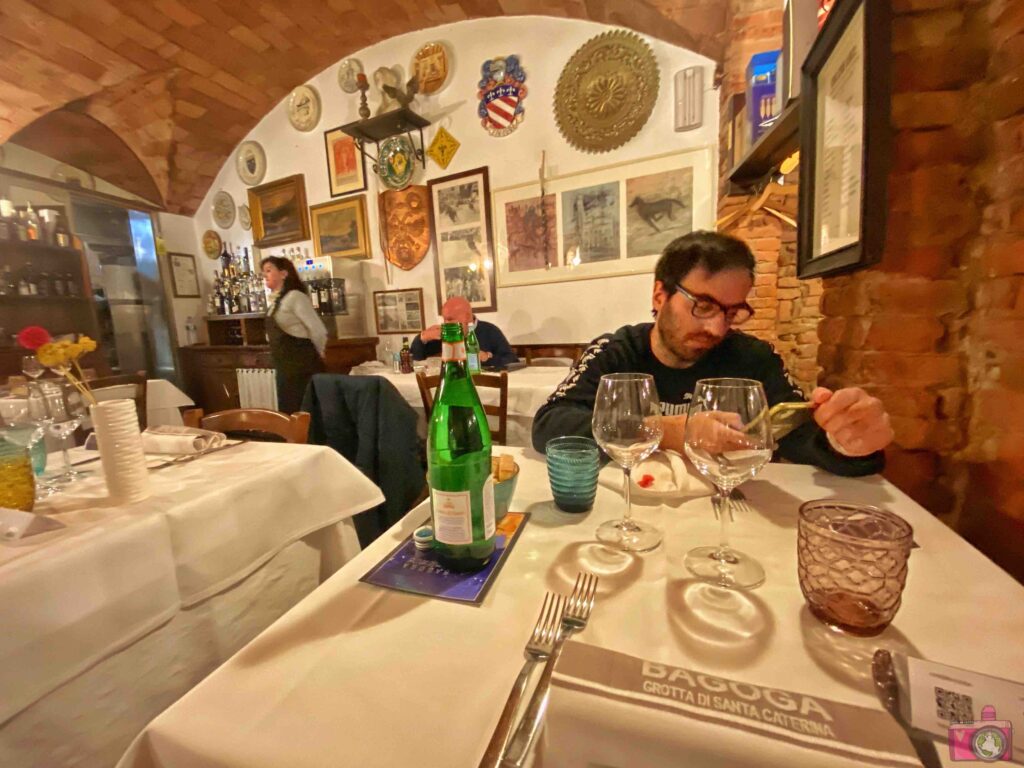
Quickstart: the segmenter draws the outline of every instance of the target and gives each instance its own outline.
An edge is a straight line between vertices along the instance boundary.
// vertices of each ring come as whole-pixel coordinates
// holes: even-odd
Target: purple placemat
[[[488,564],[481,570],[470,573],[458,573],[450,571],[440,565],[433,550],[417,550],[410,536],[362,577],[360,581],[391,589],[425,596],[478,605],[482,603],[487,591],[499,572],[508,554],[529,517],[529,513],[507,513],[497,525],[496,548]]]

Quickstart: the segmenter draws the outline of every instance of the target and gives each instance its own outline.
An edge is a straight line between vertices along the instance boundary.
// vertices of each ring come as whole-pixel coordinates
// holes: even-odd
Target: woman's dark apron
[[[283,331],[274,319],[282,298],[283,293],[276,301],[265,321],[265,325],[273,363],[276,370],[276,385],[279,411],[290,414],[300,410],[306,388],[313,374],[326,371],[323,362],[311,340],[293,336]]]

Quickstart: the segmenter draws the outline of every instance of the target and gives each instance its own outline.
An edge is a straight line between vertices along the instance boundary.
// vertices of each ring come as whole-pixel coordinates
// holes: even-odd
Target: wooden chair
[[[555,358],[565,358],[571,360],[573,364],[578,360],[587,345],[570,343],[571,344],[530,344],[514,345],[513,349],[519,357],[525,361],[527,365],[537,365],[536,360],[546,361]],[[541,361],[541,365],[546,364]]]
[[[498,424],[497,428],[491,427],[491,437],[494,444],[505,445],[507,433],[508,381],[508,373],[504,371],[498,373],[481,373],[473,376],[473,383],[478,388],[483,387],[499,389],[499,404],[483,404],[484,411],[487,415],[496,417]],[[433,394],[436,390],[440,382],[440,374],[427,375],[422,371],[416,371],[416,378],[423,403],[426,416],[429,421],[433,406]]]
[[[297,412],[291,415],[266,409],[233,409],[214,413],[204,416],[202,409],[191,409],[183,412],[183,421],[186,426],[227,433],[262,433],[276,435],[293,444],[306,444],[308,440],[310,414],[306,412]]]
[[[147,378],[145,371],[140,371],[134,374],[117,375],[90,379],[88,383],[93,395],[98,402],[115,399],[131,399],[135,400],[140,429],[145,430],[147,425],[147,404],[146,400]]]

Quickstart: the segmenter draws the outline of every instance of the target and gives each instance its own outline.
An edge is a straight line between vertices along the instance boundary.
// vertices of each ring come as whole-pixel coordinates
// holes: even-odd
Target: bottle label
[[[467,353],[467,368],[472,373],[477,373],[480,371],[479,354],[475,352],[471,353]]]
[[[473,543],[471,508],[471,491],[454,492],[431,489],[434,527],[434,538],[441,543],[451,545],[467,545]],[[485,493],[485,499],[489,496],[491,500],[490,526],[493,530],[493,488],[490,494]],[[487,504],[485,500],[485,520]]]
[[[464,342],[458,342],[454,343],[442,342],[442,361],[466,361],[467,356]]]
[[[489,474],[482,489],[484,531],[484,537],[489,538],[495,534],[495,514],[494,491],[494,484],[493,475]]]

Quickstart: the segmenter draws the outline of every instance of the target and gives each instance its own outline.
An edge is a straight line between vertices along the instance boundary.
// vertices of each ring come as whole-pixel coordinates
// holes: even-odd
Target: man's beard
[[[658,317],[662,322],[656,322],[655,329],[658,334],[663,347],[676,357],[678,361],[689,365],[698,361],[720,343],[722,339],[711,334],[700,332],[687,334],[677,341],[675,337],[676,327],[669,320]]]

